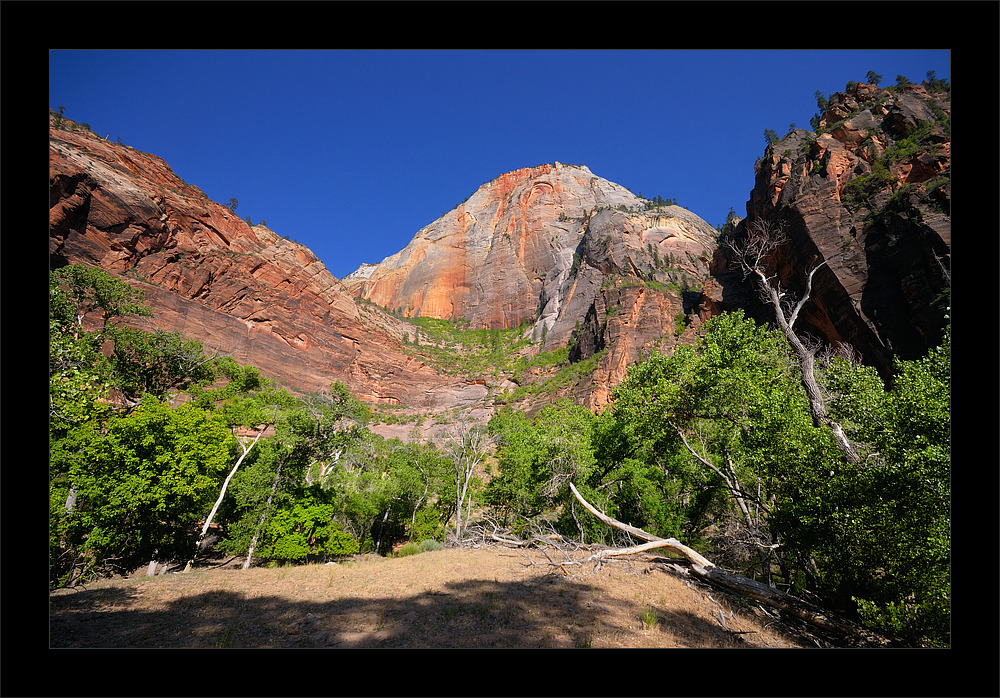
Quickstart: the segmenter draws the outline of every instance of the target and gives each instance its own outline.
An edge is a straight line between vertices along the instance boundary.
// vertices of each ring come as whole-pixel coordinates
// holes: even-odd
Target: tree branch
[[[690,562],[690,570],[698,578],[727,590],[746,596],[791,614],[822,630],[838,635],[862,639],[864,644],[875,645],[886,645],[886,640],[844,619],[839,618],[821,608],[757,581],[719,568],[695,551],[673,539],[664,539],[616,520],[600,512],[583,498],[571,482],[570,489],[578,501],[601,521],[649,542],[645,544],[614,551],[599,551],[586,559],[600,559],[605,557],[626,555],[661,548],[680,554]]]

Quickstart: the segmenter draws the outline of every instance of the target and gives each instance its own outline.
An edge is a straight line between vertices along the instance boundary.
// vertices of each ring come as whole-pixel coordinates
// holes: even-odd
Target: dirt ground
[[[187,573],[145,577],[143,569],[131,577],[99,581],[83,588],[56,590],[50,594],[50,648],[777,648],[816,647],[813,642],[759,609],[650,562],[550,566],[542,551],[499,548],[460,548],[426,552],[402,558],[362,556],[335,563],[241,570],[238,559],[209,561]]]

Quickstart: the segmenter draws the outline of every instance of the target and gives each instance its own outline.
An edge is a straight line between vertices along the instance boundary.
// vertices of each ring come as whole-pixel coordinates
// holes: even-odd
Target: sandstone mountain
[[[204,342],[208,350],[228,354],[301,391],[324,391],[336,379],[346,384],[358,398],[374,403],[447,406],[476,404],[486,394],[483,386],[442,376],[417,358],[402,352],[399,340],[403,333],[398,320],[370,306],[360,307],[311,251],[262,226],[251,226],[226,207],[209,200],[201,190],[181,180],[162,159],[104,139],[68,120],[53,116],[50,132],[50,266],[85,263],[102,267],[140,287],[154,309],[153,326]]]
[[[479,187],[465,202],[420,230],[403,250],[376,264],[363,264],[343,281],[333,277],[311,251],[261,225],[253,226],[178,177],[162,159],[107,140],[54,114],[50,127],[50,260],[53,267],[76,262],[98,265],[142,288],[154,309],[153,326],[182,333],[300,390],[322,390],[337,379],[365,402],[427,410],[487,411],[510,377],[465,374],[434,359],[417,319],[435,318],[519,334],[518,351],[527,357],[568,347],[571,361],[592,360],[588,379],[564,393],[598,410],[631,364],[679,342],[693,342],[699,325],[711,315],[741,307],[765,322],[773,319],[720,243],[720,232],[680,206],[646,200],[578,165],[546,164],[505,173]],[[740,240],[753,220],[784,226],[789,238],[770,258],[774,273],[791,293],[801,292],[806,271],[822,262],[801,327],[821,341],[847,345],[888,377],[893,353],[912,359],[937,344],[946,321],[950,283],[950,99],[940,85],[925,84],[884,89],[862,83],[832,96],[810,131],[796,129],[770,145],[757,163],[745,219],[733,218],[723,231],[724,240]]]
[[[771,264],[783,287],[799,293],[807,270],[825,261],[815,276],[811,302],[804,311],[803,328],[824,342],[849,344],[864,360],[889,378],[893,354],[912,361],[940,342],[947,319],[951,281],[950,158],[950,95],[945,84],[925,83],[882,88],[869,84],[852,84],[844,92],[831,95],[814,132],[796,129],[769,147],[755,169],[755,185],[746,207],[747,217],[733,232],[734,239],[746,234],[746,221],[761,220],[786,227],[788,242],[775,251]],[[755,308],[755,298],[732,267],[724,246],[720,247],[713,261],[713,274],[721,284],[723,307]]]
[[[555,163],[508,172],[480,187],[468,200],[421,230],[403,250],[377,264],[365,264],[343,281],[359,297],[406,316],[467,319],[472,327],[524,327],[547,350],[574,342],[575,359],[607,349],[594,380],[593,407],[604,403],[608,387],[620,381],[626,368],[657,345],[673,343],[694,316],[696,325],[710,309],[701,307],[702,292],[710,280],[708,269],[718,232],[696,215],[676,205],[656,205],[591,172],[586,166]]]

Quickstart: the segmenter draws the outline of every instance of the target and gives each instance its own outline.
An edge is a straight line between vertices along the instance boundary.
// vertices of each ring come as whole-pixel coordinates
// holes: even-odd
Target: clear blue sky
[[[863,81],[869,69],[883,75],[882,86],[894,84],[897,74],[919,83],[930,69],[950,81],[950,50],[535,51],[51,50],[49,107],[64,106],[66,116],[137,149],[163,157],[176,174],[222,204],[236,196],[239,214],[310,247],[336,277],[343,277],[363,262],[377,262],[405,246],[417,231],[502,172],[548,162],[585,164],[596,174],[644,195],[673,198],[714,226],[723,222],[731,206],[741,216],[753,184],[753,162],[763,153],[765,128],[785,135],[791,122],[805,129],[817,110],[814,92],[841,92],[848,81]]]

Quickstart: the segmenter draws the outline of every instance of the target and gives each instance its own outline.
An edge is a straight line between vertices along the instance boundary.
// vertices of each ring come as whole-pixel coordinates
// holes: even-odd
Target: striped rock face
[[[557,163],[508,172],[481,186],[467,201],[419,231],[404,249],[375,265],[364,265],[343,281],[354,294],[404,316],[467,320],[473,328],[507,328],[529,325],[536,337],[546,334],[546,348],[564,345],[610,277],[638,276],[649,281],[673,259],[678,269],[686,264],[692,278],[705,276],[714,245],[716,231],[695,215],[674,205],[655,209],[623,187],[593,174],[587,167]]]
[[[140,329],[176,332],[203,343],[208,352],[222,352],[298,390],[323,391],[334,381],[345,383],[358,398],[374,403],[422,406],[474,404],[483,398],[485,388],[443,376],[401,349],[402,329],[398,320],[372,307],[360,308],[346,289],[310,250],[261,225],[253,226],[178,177],[162,159],[103,139],[67,120],[50,129],[50,265],[56,267],[74,262],[97,266],[141,288],[155,315],[135,320]]]

